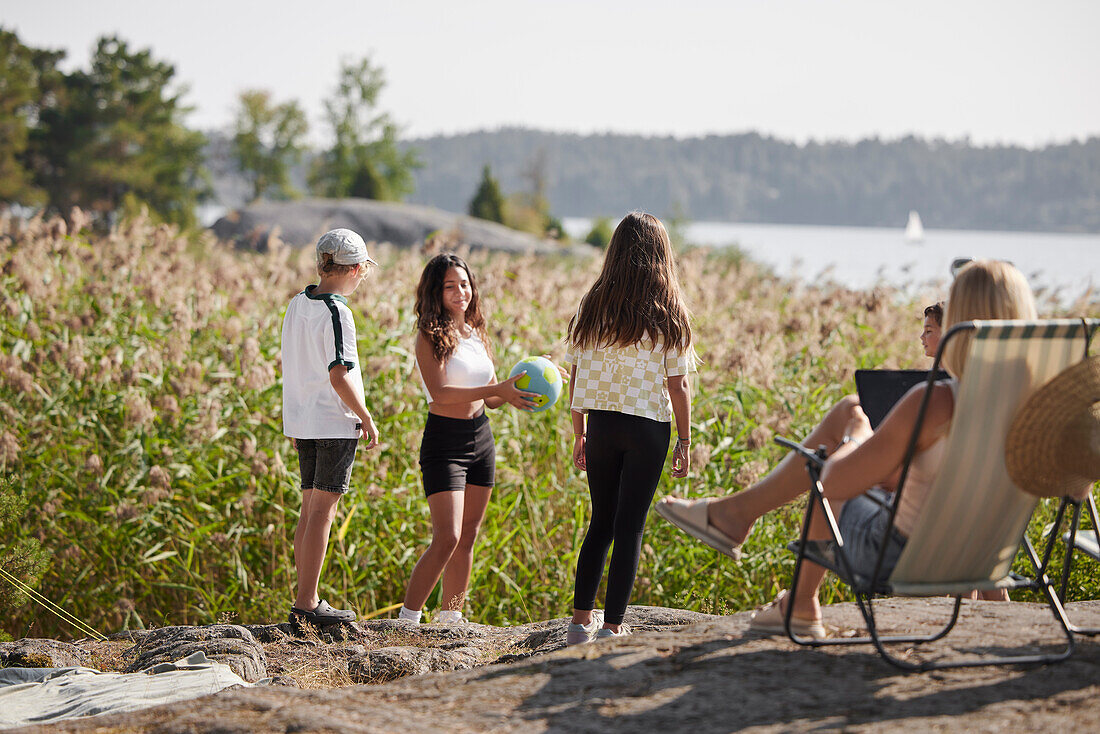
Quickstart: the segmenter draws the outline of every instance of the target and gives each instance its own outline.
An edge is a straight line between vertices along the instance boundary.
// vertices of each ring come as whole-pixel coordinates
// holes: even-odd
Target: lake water
[[[940,288],[945,294],[952,260],[961,256],[1010,260],[1027,276],[1033,288],[1047,290],[1064,304],[1071,302],[1090,289],[1100,289],[1100,234],[1076,234],[925,229],[924,240],[918,244],[906,243],[901,225],[895,229],[882,228],[693,222],[684,226],[684,240],[693,244],[720,247],[736,244],[754,260],[771,266],[779,274],[811,281],[827,279],[852,288],[865,288],[879,284],[894,285],[917,295]],[[591,219],[569,218],[562,221],[570,236],[584,239],[591,226]]]

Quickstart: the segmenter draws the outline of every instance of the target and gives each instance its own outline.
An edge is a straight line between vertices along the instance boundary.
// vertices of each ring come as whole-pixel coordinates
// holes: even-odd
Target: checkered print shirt
[[[672,408],[665,378],[689,373],[695,369],[695,349],[662,351],[659,343],[651,348],[645,341],[628,347],[613,346],[608,348],[579,350],[571,346],[566,360],[577,367],[573,388],[572,410],[585,413],[589,410],[608,410],[643,417],[662,422],[671,422]]]

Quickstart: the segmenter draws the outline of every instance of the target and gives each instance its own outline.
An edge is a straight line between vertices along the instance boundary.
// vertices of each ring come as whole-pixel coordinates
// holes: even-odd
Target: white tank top
[[[489,384],[495,379],[494,365],[476,332],[469,337],[460,339],[454,353],[447,360],[444,366],[445,384],[460,387],[477,387]],[[417,370],[424,393],[429,403],[433,401],[417,362]]]

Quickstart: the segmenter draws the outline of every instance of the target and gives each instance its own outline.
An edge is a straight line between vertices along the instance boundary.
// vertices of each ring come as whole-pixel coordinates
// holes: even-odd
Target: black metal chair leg
[[[1026,655],[943,662],[930,662],[918,665],[918,670],[925,671],[969,667],[980,667],[998,665],[1029,665],[1050,664],[1062,661],[1071,656],[1075,648],[1074,632],[1058,595],[1047,573],[1038,573],[1035,582],[1042,587],[1050,608],[1066,640],[1066,647],[1058,653],[1042,655]],[[1033,566],[1038,570],[1040,566],[1038,555],[1030,541],[1025,536],[1023,544]],[[889,661],[895,664],[904,663],[911,665],[908,661]],[[887,653],[882,653],[885,658],[890,659]]]
[[[1067,539],[1066,560],[1064,567],[1060,598],[1061,603],[1065,604],[1068,586],[1069,569],[1072,557],[1077,551],[1075,543],[1075,538],[1079,528],[1079,523],[1082,505],[1084,505],[1093,527],[1093,531],[1100,539],[1100,526],[1097,522],[1097,511],[1095,501],[1090,491],[1083,501],[1077,501],[1071,536]],[[1070,622],[1069,627],[1073,633],[1089,636],[1095,636],[1100,635],[1100,628],[1092,627],[1093,628],[1080,627]]]
[[[1070,532],[1065,541],[1065,549],[1059,594],[1062,600],[1066,600],[1075,547],[1074,540],[1078,531],[1080,523],[1082,506],[1081,502],[1068,500],[1068,498],[1062,502],[1070,502],[1073,506],[1073,512],[1070,524]]]
[[[1042,560],[1041,565],[1036,568],[1036,575],[1040,574],[1047,573],[1055,544],[1059,541],[1059,532],[1065,514],[1066,508],[1070,501],[1068,498],[1063,498],[1060,502],[1053,522],[1047,537]]]
[[[872,605],[872,597],[861,592],[856,592],[856,600],[869,632],[869,636],[846,638],[836,638],[820,640],[798,636],[791,630],[789,620],[791,607],[788,606],[786,621],[788,639],[804,647],[819,647],[864,644],[900,644],[904,643],[919,644],[936,641],[946,636],[957,622],[962,599],[957,598],[952,616],[945,626],[937,632],[925,635],[898,635],[882,636],[878,634]],[[792,585],[792,589],[800,574],[802,562],[810,560],[800,553],[797,559]]]
[[[1097,515],[1095,502],[1090,492],[1083,501],[1066,497],[1062,498],[1055,519],[1047,536],[1042,560],[1040,561],[1032,546],[1029,556],[1035,571],[1037,579],[1046,578],[1054,545],[1062,541],[1061,526],[1065,518],[1065,511],[1070,505],[1074,508],[1070,522],[1069,531],[1064,541],[1065,548],[1059,588],[1056,593],[1059,598],[1059,606],[1064,605],[1067,600],[1070,574],[1077,549],[1075,543],[1075,538],[1080,526],[1081,513],[1084,508],[1092,523],[1094,530],[1100,527],[1097,523]],[[1089,636],[1100,635],[1100,628],[1088,628],[1075,625],[1067,619],[1068,629],[1074,633]]]

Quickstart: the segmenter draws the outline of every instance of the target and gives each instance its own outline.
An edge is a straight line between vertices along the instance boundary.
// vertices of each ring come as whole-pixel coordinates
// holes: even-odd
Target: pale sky
[[[113,33],[175,65],[178,79],[190,88],[185,100],[195,108],[187,123],[202,129],[230,127],[237,93],[246,88],[270,89],[278,100],[297,99],[309,113],[314,141],[323,140],[321,99],[333,88],[340,60],[370,54],[389,80],[381,102],[411,137],[514,125],[571,132],[613,132],[687,136],[755,131],[797,141],[916,135],[1031,146],[1100,134],[1100,3],[1095,0],[998,1],[682,0],[678,3],[647,0],[408,0],[377,2],[191,0],[175,3],[146,0],[0,0],[0,23],[31,46],[67,49],[69,68],[86,65],[97,36]]]

